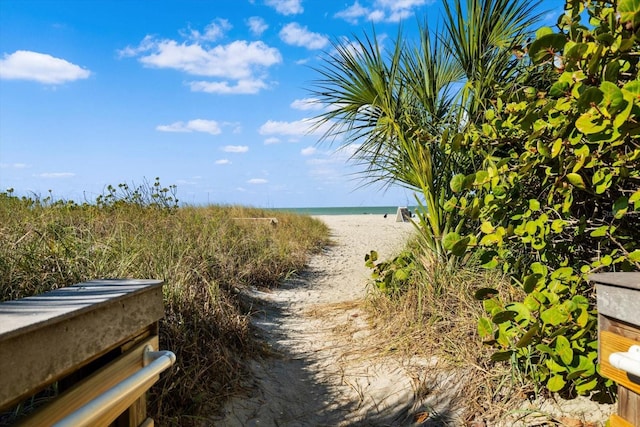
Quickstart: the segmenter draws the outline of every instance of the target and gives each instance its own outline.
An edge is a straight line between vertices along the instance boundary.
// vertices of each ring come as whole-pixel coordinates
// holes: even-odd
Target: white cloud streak
[[[314,135],[319,136],[324,134],[328,130],[330,125],[325,123],[318,126],[316,126],[316,121],[309,118],[302,118],[304,119],[289,122],[269,120],[262,125],[259,129],[259,133],[262,135],[276,135],[299,136],[303,136]]]
[[[311,50],[316,49],[321,49],[325,47],[329,44],[329,40],[327,36],[309,31],[307,27],[304,27],[297,23],[293,22],[285,25],[279,33],[281,40],[290,45],[304,47]]]
[[[315,147],[307,147],[301,150],[301,155],[305,156],[309,156],[314,154],[318,151],[317,150]]]
[[[279,138],[275,137],[269,137],[264,140],[264,144],[266,145],[270,145],[280,143],[281,141]]]
[[[247,181],[248,184],[255,184],[253,185],[265,184],[269,182],[265,179],[259,178],[252,178]]]
[[[301,3],[301,0],[266,0],[264,3],[273,8],[279,13],[283,15],[293,15],[302,13],[304,10]]]
[[[60,84],[81,79],[85,79],[92,75],[90,71],[63,59],[57,58],[50,55],[31,51],[19,50],[11,54],[4,54],[3,59],[0,60],[0,79],[29,80],[47,84]]]
[[[0,163],[0,169],[24,169],[29,167],[30,166],[25,163],[10,163],[12,164],[6,163]]]
[[[247,146],[240,146],[229,145],[222,147],[223,152],[234,153],[245,153],[249,151],[249,147]]]
[[[315,110],[319,110],[323,109],[323,105],[321,104],[319,99],[313,98],[303,98],[301,99],[296,99],[290,104],[291,108],[298,110],[306,111]]]
[[[217,135],[222,132],[218,122],[214,120],[195,119],[187,122],[180,121],[167,125],[160,125],[156,127],[156,130],[164,132],[199,132],[208,133],[212,135]]]
[[[220,160],[216,160],[215,163],[217,165],[226,165],[231,164],[231,161],[227,159],[218,159]]]
[[[43,178],[53,179],[64,178],[74,177],[76,175],[75,173],[67,172],[48,172],[46,173],[42,173],[35,176],[37,176]]]
[[[215,41],[223,37],[227,31],[228,31],[233,27],[227,19],[217,18],[206,26],[203,32],[198,31],[191,28],[185,36],[195,41]]]
[[[352,24],[357,24],[362,20],[374,22],[399,22],[413,15],[416,9],[425,5],[431,4],[436,0],[375,0],[370,8],[362,5],[356,0],[352,5],[334,15],[335,17],[343,19]]]
[[[209,82],[207,81],[198,81],[190,82],[189,85],[193,92],[200,92],[220,94],[256,94],[262,89],[267,88],[267,84],[261,79],[245,79],[239,80],[233,85],[228,81]]]

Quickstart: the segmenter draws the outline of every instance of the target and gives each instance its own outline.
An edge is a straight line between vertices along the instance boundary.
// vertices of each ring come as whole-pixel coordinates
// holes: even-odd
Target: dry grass
[[[102,278],[151,278],[164,280],[165,317],[161,323],[161,346],[175,351],[178,365],[152,389],[150,411],[160,425],[190,425],[219,408],[226,398],[237,392],[246,370],[244,363],[252,354],[261,351],[250,330],[248,315],[242,308],[235,294],[245,286],[274,287],[292,273],[303,268],[310,253],[327,244],[328,230],[325,225],[309,217],[238,207],[177,207],[131,199],[83,205],[62,201],[57,202],[19,198],[0,192],[0,301],[21,298],[87,280]],[[267,221],[236,221],[236,217],[277,217],[279,223],[275,227]]]
[[[454,272],[428,264],[414,279],[404,293],[392,297],[373,291],[364,306],[370,320],[375,346],[369,350],[381,354],[397,353],[405,360],[416,359],[431,361],[430,374],[419,375],[423,382],[420,388],[425,394],[446,393],[455,406],[459,406],[464,420],[469,423],[476,419],[497,420],[527,399],[526,389],[521,387],[507,364],[490,362],[491,349],[482,344],[477,332],[477,320],[484,314],[482,304],[473,297],[477,289],[490,286],[496,288],[503,294],[515,291],[498,273],[466,267]],[[432,388],[439,383],[440,390]]]

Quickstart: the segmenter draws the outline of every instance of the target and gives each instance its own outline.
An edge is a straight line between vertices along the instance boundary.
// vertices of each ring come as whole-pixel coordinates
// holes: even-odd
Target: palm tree
[[[451,248],[443,244],[444,237],[451,233],[460,234],[466,226],[455,210],[445,209],[445,204],[454,197],[449,183],[454,174],[472,172],[474,162],[471,154],[452,149],[451,140],[468,124],[482,119],[486,101],[500,89],[513,83],[518,74],[518,62],[511,51],[522,48],[527,32],[540,16],[533,13],[539,3],[520,0],[465,0],[454,0],[452,6],[445,2],[444,27],[433,34],[425,24],[419,28],[420,40],[414,47],[403,41],[402,28],[390,51],[384,50],[375,34],[333,44],[334,50],[317,70],[321,77],[316,82],[312,93],[327,109],[317,117],[318,126],[329,126],[323,141],[337,142],[340,147],[358,146],[351,159],[363,167],[363,173],[370,183],[399,184],[421,193],[419,217],[425,246],[438,258],[452,261]]]

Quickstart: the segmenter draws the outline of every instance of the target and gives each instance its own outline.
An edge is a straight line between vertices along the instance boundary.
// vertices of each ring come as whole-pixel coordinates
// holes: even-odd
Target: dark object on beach
[[[387,218],[387,214],[385,212],[384,217],[385,218]]]

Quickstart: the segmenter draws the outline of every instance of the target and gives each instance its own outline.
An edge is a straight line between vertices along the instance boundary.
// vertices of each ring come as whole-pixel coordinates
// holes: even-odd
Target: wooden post
[[[618,402],[617,413],[610,418],[610,427],[640,426],[640,378],[615,367],[609,362],[609,358],[612,353],[627,352],[631,345],[640,345],[640,273],[601,273],[591,275],[590,280],[596,283],[597,300],[599,317],[599,340],[598,344],[600,370],[603,375],[615,381],[618,385]]]

